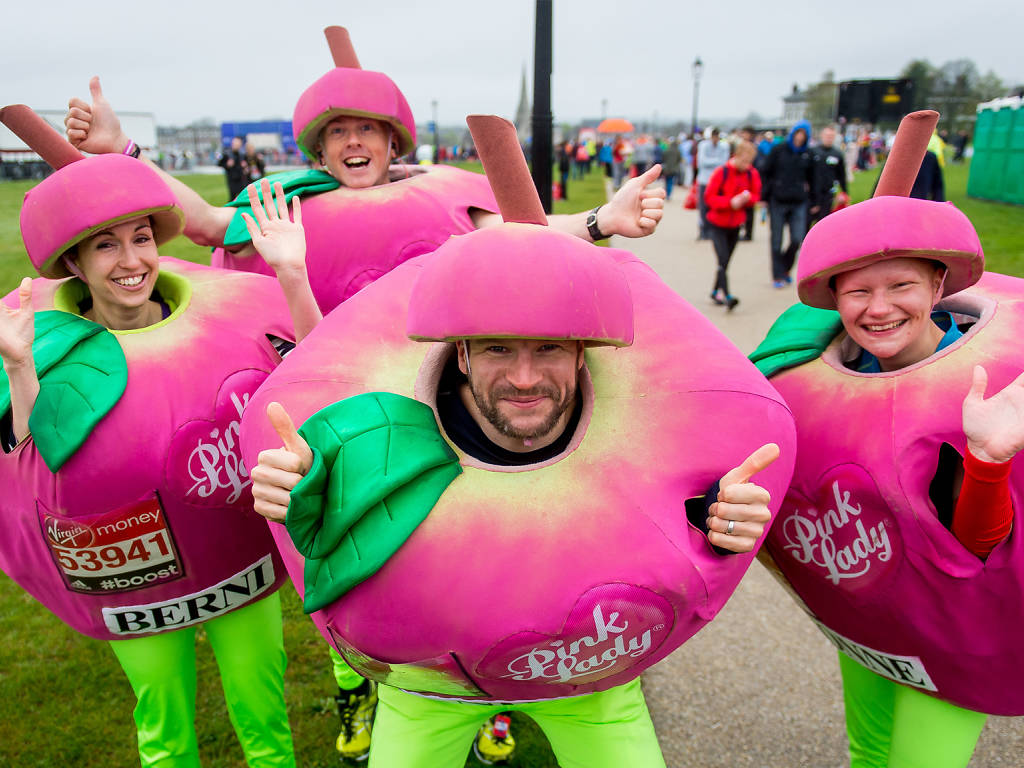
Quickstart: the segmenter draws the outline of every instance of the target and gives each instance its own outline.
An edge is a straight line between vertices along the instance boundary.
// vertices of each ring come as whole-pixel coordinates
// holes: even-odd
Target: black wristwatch
[[[597,221],[597,213],[602,206],[597,206],[588,213],[586,220],[586,226],[589,234],[593,241],[605,239],[609,237],[600,231]]]

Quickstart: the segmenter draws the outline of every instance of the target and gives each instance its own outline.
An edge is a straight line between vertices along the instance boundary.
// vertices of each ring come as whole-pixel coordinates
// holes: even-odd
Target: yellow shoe
[[[336,741],[336,748],[343,758],[356,761],[363,761],[368,759],[373,721],[377,704],[377,683],[365,679],[357,689],[349,691],[339,689],[339,694],[335,697],[341,721],[341,730]]]
[[[513,755],[515,748],[515,741],[509,732],[510,720],[507,715],[497,715],[485,723],[481,728],[473,744],[473,752],[481,762],[488,765],[507,761]]]

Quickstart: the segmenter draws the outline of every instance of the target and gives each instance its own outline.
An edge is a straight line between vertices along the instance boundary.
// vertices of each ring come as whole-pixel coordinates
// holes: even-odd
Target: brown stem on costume
[[[547,219],[529,171],[514,125],[506,119],[491,115],[469,115],[467,122],[477,150],[504,221],[547,225]]]
[[[353,48],[349,34],[346,28],[339,26],[327,26],[324,31],[335,66],[345,68],[361,69],[360,63]]]
[[[7,105],[0,110],[0,121],[4,124],[54,169],[59,169],[73,162],[84,159],[84,155],[69,143],[48,123],[27,106],[22,104]]]
[[[887,196],[908,196],[913,186],[939,118],[939,113],[932,110],[923,110],[907,114],[899,125],[893,145],[881,173],[875,192],[874,197]]]

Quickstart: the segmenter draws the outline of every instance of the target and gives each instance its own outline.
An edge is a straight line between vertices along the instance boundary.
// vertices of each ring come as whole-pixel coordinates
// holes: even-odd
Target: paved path
[[[712,623],[680,649],[645,674],[644,683],[651,712],[669,768],[840,768],[848,765],[838,669],[834,649],[763,567],[755,563],[731,600]],[[708,300],[715,273],[713,250],[709,241],[696,241],[696,213],[681,208],[685,190],[678,190],[666,207],[666,216],[655,235],[639,240],[613,238],[613,246],[630,249],[652,266],[672,288],[706,314],[745,354],[754,349],[775,317],[797,299],[794,287],[778,290],[771,287],[767,225],[757,222],[753,242],[740,242],[729,269],[730,287],[741,302],[731,314]],[[970,768],[1024,767],[1024,718],[989,718]],[[1023,657],[1006,663],[1024,663]]]

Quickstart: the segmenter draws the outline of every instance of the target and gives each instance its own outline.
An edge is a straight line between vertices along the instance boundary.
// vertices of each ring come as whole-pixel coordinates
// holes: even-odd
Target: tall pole
[[[552,65],[552,0],[536,0],[533,113],[532,118],[532,139],[531,150],[532,176],[545,212],[552,213],[552,122],[550,84]]]
[[[431,103],[432,107],[433,142],[433,156],[432,160],[435,165],[439,162],[438,122],[438,102],[435,98]]]
[[[692,112],[691,133],[696,133],[697,129],[698,111],[699,84],[704,65],[699,56],[694,59],[691,69],[693,78],[693,105]]]

